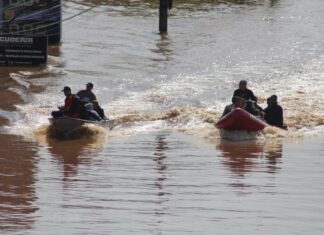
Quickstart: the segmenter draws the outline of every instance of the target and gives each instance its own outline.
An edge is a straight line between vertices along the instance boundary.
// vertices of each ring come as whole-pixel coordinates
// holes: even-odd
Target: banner
[[[61,38],[61,0],[0,0],[2,4],[1,11],[1,33],[4,34],[39,35],[43,35],[48,36],[48,43],[56,43],[60,42]]]
[[[48,44],[47,40],[47,36],[33,36],[11,35],[0,35],[0,66],[33,66],[47,63],[47,48]]]

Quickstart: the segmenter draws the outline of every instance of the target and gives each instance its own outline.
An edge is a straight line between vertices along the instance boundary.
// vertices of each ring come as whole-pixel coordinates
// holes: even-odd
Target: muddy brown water
[[[160,36],[157,32],[158,26],[157,4],[145,1],[63,1],[63,18],[68,17],[87,7],[97,5],[94,9],[72,20],[64,22],[62,44],[49,47],[49,60],[46,66],[31,68],[22,67],[0,68],[0,234],[213,234],[217,232],[223,234],[324,234],[324,189],[323,184],[324,124],[324,43],[323,38],[324,2],[320,0],[302,1],[286,0],[268,1],[176,1],[169,17],[169,34]],[[246,79],[249,86],[259,98],[259,104],[263,107],[268,96],[276,93],[283,108],[288,132],[269,127],[254,140],[245,140],[246,133],[235,133],[236,141],[221,140],[214,125],[241,79]],[[63,140],[50,137],[48,131],[48,119],[50,112],[63,102],[62,87],[69,84],[74,92],[84,88],[88,81],[94,82],[96,95],[109,118],[116,120],[116,126],[111,130],[91,125],[78,138]]]

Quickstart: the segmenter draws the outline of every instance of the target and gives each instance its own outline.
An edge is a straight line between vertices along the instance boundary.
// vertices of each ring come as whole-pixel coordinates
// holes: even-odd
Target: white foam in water
[[[118,125],[114,126],[114,128],[110,129],[106,129],[107,133],[106,131],[107,136],[111,137],[115,137],[122,138],[140,134],[150,132],[160,131],[165,129],[168,128],[164,120],[157,120],[155,121],[149,121],[131,122],[125,123]]]
[[[45,125],[49,125],[49,118],[52,110],[56,109],[57,105],[56,101],[57,97],[53,96],[49,96],[46,94],[37,94],[32,97],[29,97],[31,103],[20,105],[16,105],[17,110],[19,111],[15,112],[14,118],[9,119],[11,125],[4,128],[8,133],[15,134],[23,136],[27,138],[31,138],[37,129]],[[15,91],[18,93],[20,91]],[[22,95],[24,93],[21,91]]]
[[[18,113],[17,111],[15,119],[11,120],[10,126],[5,128],[7,132],[12,134],[21,135],[28,138],[32,137],[33,133],[40,127],[45,124],[49,124],[48,120],[48,116],[44,115],[43,115],[35,109],[29,109],[27,112],[25,107]]]
[[[13,80],[14,80],[19,84],[22,86],[23,86],[27,89],[30,88],[31,84],[29,82],[25,81],[21,75],[15,73],[11,73],[10,76]]]
[[[117,108],[120,107],[121,110],[124,110],[124,106],[128,110],[139,112],[142,111],[147,111],[159,109],[166,107],[184,105],[200,104],[202,100],[199,99],[199,95],[201,95],[208,86],[204,81],[209,80],[211,77],[201,77],[197,75],[187,75],[181,74],[173,78],[171,78],[167,81],[162,81],[156,84],[151,88],[144,91],[128,93],[126,93],[124,97],[110,104],[111,105]]]
[[[112,118],[118,118],[127,115],[138,115],[129,125],[121,124],[114,131],[127,135],[158,130],[165,128],[173,128],[200,137],[208,136],[212,133],[219,134],[213,124],[219,117],[230,98],[239,81],[233,78],[233,74],[245,72],[263,74],[265,68],[242,63],[242,65],[234,68],[221,68],[213,65],[218,71],[217,75],[213,75],[213,71],[206,69],[206,74],[190,75],[181,74],[168,80],[164,79],[149,89],[142,91],[128,93],[107,105],[108,115]],[[311,61],[297,72],[289,74],[282,78],[277,77],[269,80],[255,79],[248,80],[248,84],[259,98],[261,106],[265,107],[265,99],[272,94],[277,94],[280,103],[284,109],[285,121],[288,125],[289,131],[283,132],[279,130],[264,132],[265,138],[291,138],[318,135],[322,133],[324,121],[323,113],[324,101],[324,75],[323,66],[324,57]],[[58,92],[50,95],[45,92],[40,94],[34,94],[30,103],[26,105],[17,106],[19,111],[11,122],[11,127],[6,129],[12,133],[28,136],[42,125],[48,125],[48,119],[52,110],[55,110],[57,106],[63,104],[62,94]],[[244,139],[255,138],[255,136],[244,133],[225,134],[225,138],[236,139]],[[171,115],[165,118],[166,114],[177,106],[179,110],[175,118]],[[155,117],[158,113],[162,113],[160,116],[163,121]],[[224,91],[219,94],[214,94],[217,89]]]

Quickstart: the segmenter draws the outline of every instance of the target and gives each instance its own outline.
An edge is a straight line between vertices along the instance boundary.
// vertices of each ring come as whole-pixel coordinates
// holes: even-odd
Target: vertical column
[[[167,33],[168,21],[168,9],[169,11],[172,7],[172,0],[160,0],[159,15],[159,29],[160,33]]]
[[[3,17],[3,12],[2,1],[0,1],[0,32],[1,34],[2,24],[3,18],[2,15]]]

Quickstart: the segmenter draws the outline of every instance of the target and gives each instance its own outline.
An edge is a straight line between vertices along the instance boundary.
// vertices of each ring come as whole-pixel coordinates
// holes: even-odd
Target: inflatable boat
[[[244,110],[240,108],[235,108],[229,113],[224,116],[217,122],[215,126],[219,129],[221,130],[232,131],[242,131],[255,132],[263,130],[268,124],[264,121],[261,119],[256,117]]]

